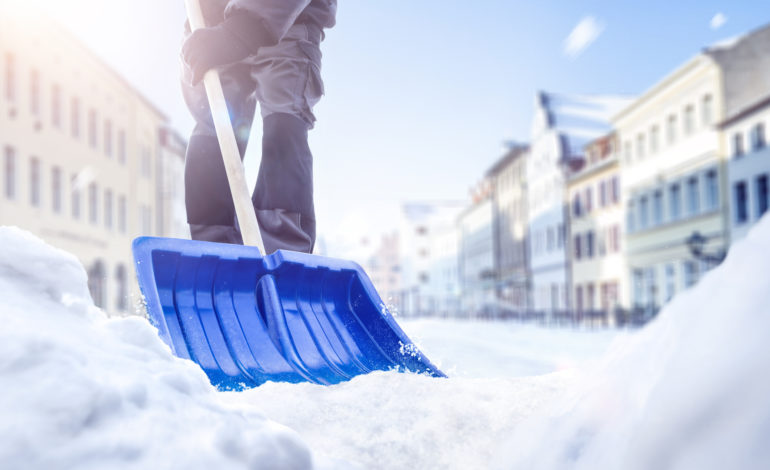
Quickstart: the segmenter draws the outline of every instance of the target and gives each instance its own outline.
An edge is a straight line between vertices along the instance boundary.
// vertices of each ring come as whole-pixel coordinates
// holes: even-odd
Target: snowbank
[[[659,318],[639,334],[618,342],[606,356],[603,366],[584,380],[578,391],[565,397],[569,401],[557,418],[524,423],[510,439],[511,450],[502,460],[501,468],[563,469],[714,469],[737,468],[745,470],[770,468],[770,300],[770,217],[764,217],[745,240],[735,245],[722,265],[704,277],[696,287],[680,295],[662,311]]]
[[[92,303],[87,289],[86,274],[75,257],[50,247],[22,230],[0,228],[0,425],[0,469],[114,469],[187,468],[191,469],[242,468],[306,469],[311,467],[311,453],[293,431],[267,420],[250,407],[235,409],[223,405],[202,371],[192,363],[174,358],[149,324],[141,318],[107,319]]]
[[[451,468],[617,469],[767,469],[770,462],[770,358],[767,347],[770,336],[770,275],[770,218],[765,218],[746,239],[733,248],[724,264],[706,276],[697,287],[678,296],[649,327],[635,334],[621,334],[599,364],[593,362],[613,339],[614,332],[547,330],[511,325],[426,321],[403,324],[406,330],[452,378],[436,379],[410,374],[378,372],[330,387],[270,383],[242,393],[216,393],[196,365],[172,357],[148,323],[141,318],[108,319],[89,301],[84,270],[75,259],[14,228],[0,230],[0,468],[205,468],[332,469]]]

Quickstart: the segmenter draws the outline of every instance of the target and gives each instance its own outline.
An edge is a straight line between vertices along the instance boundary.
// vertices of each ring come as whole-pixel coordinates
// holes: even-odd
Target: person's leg
[[[256,94],[260,103],[263,120],[263,151],[257,184],[252,198],[267,254],[279,249],[311,253],[315,242],[316,232],[313,196],[313,159],[308,143],[308,130],[312,128],[315,120],[312,109],[323,93],[323,86],[320,75],[320,36],[313,37],[303,25],[295,25],[278,45],[260,50],[254,65],[253,76],[257,82]]]
[[[194,87],[189,84],[188,77],[183,77],[182,84],[184,98],[196,122],[195,127],[189,140],[185,160],[185,200],[188,220],[192,239],[216,242],[240,244],[242,240],[235,223],[235,215],[233,202],[205,91],[201,83]],[[242,158],[246,148],[256,105],[254,94],[255,83],[251,77],[248,66],[235,66],[221,72],[223,87]]]

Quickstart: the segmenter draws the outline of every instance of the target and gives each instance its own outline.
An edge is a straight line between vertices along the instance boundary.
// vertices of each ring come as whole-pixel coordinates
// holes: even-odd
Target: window
[[[5,182],[5,195],[7,199],[12,200],[16,198],[16,157],[15,150],[11,147],[6,147],[4,159],[5,175],[4,184]]]
[[[106,278],[104,266],[102,260],[98,260],[87,270],[88,278],[88,285],[91,296],[96,306],[102,308],[105,306]]]
[[[16,61],[15,56],[11,53],[5,53],[5,97],[7,101],[12,102],[16,101]]]
[[[673,264],[667,264],[665,268],[666,285],[665,296],[665,302],[670,301],[674,296],[676,291],[675,268]]]
[[[53,167],[51,173],[51,198],[52,208],[55,213],[61,213],[62,209],[62,173],[61,168],[57,167]]]
[[[644,305],[644,274],[643,270],[639,269],[634,269],[632,275],[633,278],[634,304],[636,307],[640,307]]]
[[[704,127],[711,125],[713,118],[713,100],[711,95],[709,93],[703,97],[702,102],[701,112],[702,118],[702,123]]]
[[[716,170],[713,169],[706,172],[706,202],[708,210],[714,210],[718,208],[719,204],[719,190],[717,174]]]
[[[80,102],[77,97],[73,97],[71,101],[70,120],[71,134],[73,138],[79,138],[80,134]]]
[[[747,222],[748,218],[747,190],[746,183],[742,181],[735,183],[734,188],[735,220],[737,224],[741,224]]]
[[[674,183],[669,188],[669,212],[670,220],[674,221],[678,220],[681,216],[681,189],[679,183]]]
[[[653,225],[660,225],[663,220],[663,196],[661,190],[654,191],[653,200]]]
[[[587,187],[584,194],[585,200],[585,211],[587,214],[591,212],[593,208],[593,198],[592,189],[591,187]]]
[[[55,84],[52,88],[51,101],[51,121],[53,126],[60,129],[62,125],[61,106],[61,90],[59,86]]]
[[[639,207],[639,228],[643,230],[647,228],[649,223],[648,214],[649,207],[648,206],[648,197],[644,196],[640,198]]]
[[[97,138],[97,114],[95,109],[91,109],[88,114],[88,138],[89,144],[91,148],[97,148],[98,143]]]
[[[562,248],[564,248],[565,241],[566,235],[565,226],[564,224],[560,224],[558,225],[557,234],[557,247],[561,249]]]
[[[106,228],[111,230],[113,223],[113,194],[111,190],[107,189],[104,194],[104,223]]]
[[[593,311],[594,307],[595,288],[593,283],[588,283],[586,286],[586,306],[589,311]]]
[[[687,189],[688,211],[689,215],[695,215],[699,213],[700,209],[700,201],[699,182],[697,177],[693,176],[694,177],[689,178],[687,184]]]
[[[636,154],[638,160],[644,158],[645,154],[645,136],[642,134],[637,135]]]
[[[121,233],[126,233],[127,229],[127,205],[125,196],[121,195],[118,199],[118,228]]]
[[[625,142],[624,145],[624,156],[626,163],[630,163],[632,159],[632,147],[631,142]]]
[[[733,137],[733,157],[737,158],[743,156],[745,152],[743,143],[744,141],[742,133],[736,133]]]
[[[580,260],[582,256],[581,245],[581,235],[577,233],[574,237],[574,255],[576,260]]]
[[[118,133],[117,140],[118,161],[121,165],[126,163],[126,136],[125,131],[121,129]]]
[[[606,180],[602,180],[599,184],[599,206],[603,208],[607,205],[607,184],[608,184]]]
[[[676,142],[677,136],[677,116],[672,114],[668,117],[667,124],[666,134],[667,144],[670,145]]]
[[[692,286],[697,283],[698,278],[697,266],[696,262],[689,260],[684,262],[683,269],[684,267],[684,285],[686,289]]]
[[[96,224],[98,221],[98,191],[96,183],[90,183],[88,188],[89,200],[89,219],[92,224]]]
[[[575,194],[573,197],[573,214],[575,218],[577,218],[581,216],[581,206],[579,194]]]
[[[585,235],[585,254],[587,258],[592,258],[594,255],[594,245],[595,237],[593,231],[588,231]]]
[[[612,252],[619,252],[621,248],[620,245],[620,229],[619,225],[613,225],[610,229],[610,248]]]
[[[619,203],[620,199],[619,176],[613,176],[611,180],[610,188],[611,198],[612,203],[616,204]]]
[[[659,147],[659,129],[657,125],[651,128],[650,133],[650,154],[654,154],[658,151]]]
[[[41,111],[40,108],[40,75],[38,69],[32,69],[30,73],[30,111],[34,116],[39,116]]]
[[[110,120],[106,120],[104,124],[104,134],[103,138],[105,155],[111,158],[113,153],[112,142],[113,142],[112,137],[112,124]]]
[[[116,281],[117,287],[116,306],[117,310],[122,312],[127,310],[128,304],[127,276],[125,267],[122,264],[117,266],[116,271]]]
[[[141,175],[147,178],[151,178],[151,155],[149,147],[142,147],[141,168]]]
[[[576,296],[576,308],[579,313],[583,313],[583,291],[582,286],[577,286],[575,290]]]
[[[633,201],[629,201],[628,205],[627,214],[627,228],[629,233],[636,231],[636,218],[635,205]]]
[[[769,197],[768,182],[768,174],[757,176],[756,181],[757,207],[757,218],[761,217],[767,210],[770,202],[768,198]]]
[[[30,160],[30,184],[29,188],[30,192],[30,204],[35,207],[40,207],[41,179],[41,169],[40,160],[33,156]]]
[[[754,126],[751,132],[752,150],[757,151],[762,150],[766,144],[764,123],[759,123]]]
[[[80,207],[81,198],[80,197],[80,187],[79,187],[77,174],[73,174],[71,178],[71,212],[74,219],[79,219],[81,214]]]
[[[694,119],[694,107],[691,105],[687,105],[684,111],[684,115],[683,126],[684,135],[687,136],[691,135],[694,131],[695,126]]]

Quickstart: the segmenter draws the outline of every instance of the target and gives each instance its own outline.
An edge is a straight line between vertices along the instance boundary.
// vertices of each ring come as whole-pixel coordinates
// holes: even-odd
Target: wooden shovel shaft
[[[262,254],[266,254],[250,195],[240,154],[230,118],[218,70],[213,69],[206,72],[203,81],[208,99],[218,140],[220,147],[240,229],[244,244],[258,247]],[[186,9],[191,30],[195,30],[206,26],[199,0],[185,0]]]

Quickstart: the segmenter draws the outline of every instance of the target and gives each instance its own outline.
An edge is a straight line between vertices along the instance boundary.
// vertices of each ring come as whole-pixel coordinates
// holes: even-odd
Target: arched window
[[[96,260],[92,266],[88,270],[88,287],[95,305],[103,309],[105,305],[106,283],[106,278],[104,265],[101,260]]]
[[[123,264],[117,266],[115,275],[116,279],[117,288],[116,307],[118,311],[123,312],[127,310],[128,304],[127,279],[126,270]]]

